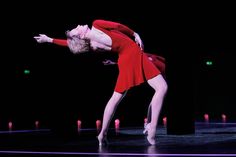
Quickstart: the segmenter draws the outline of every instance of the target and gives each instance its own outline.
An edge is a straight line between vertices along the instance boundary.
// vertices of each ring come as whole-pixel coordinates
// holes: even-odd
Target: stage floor
[[[145,136],[142,132],[144,128],[121,128],[118,130],[110,129],[108,138],[109,142],[108,146],[99,147],[96,137],[97,133],[97,129],[81,129],[77,135],[66,137],[53,134],[49,129],[29,130],[0,131],[0,156],[38,156],[101,156],[99,157],[106,156],[157,156],[159,157],[164,156],[236,156],[236,123],[205,123],[195,122],[195,134],[183,135],[167,135],[165,126],[159,126],[157,130],[157,145],[153,146],[148,145]]]

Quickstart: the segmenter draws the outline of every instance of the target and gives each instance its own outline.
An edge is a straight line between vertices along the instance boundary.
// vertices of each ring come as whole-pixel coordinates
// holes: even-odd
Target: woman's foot
[[[147,139],[150,145],[155,145],[156,143],[155,138],[156,137],[148,134]]]
[[[143,134],[147,134],[148,130],[149,127],[150,129],[150,123],[149,123],[145,125],[144,128]]]
[[[155,145],[156,143],[155,138],[156,132],[156,128],[151,127],[151,126],[150,122],[146,127],[144,131],[145,131],[145,134],[147,131],[147,141],[148,141],[150,145]]]
[[[105,137],[101,135],[98,135],[97,137],[99,144],[99,146],[103,146],[108,144],[108,142],[106,136]]]

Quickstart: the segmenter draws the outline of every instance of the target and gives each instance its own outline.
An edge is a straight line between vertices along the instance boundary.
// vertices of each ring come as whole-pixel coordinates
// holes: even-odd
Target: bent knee
[[[162,76],[163,75],[159,75],[155,77],[154,78],[148,81],[149,84],[156,92],[160,92],[165,94],[167,92],[168,88],[167,82],[165,80]]]
[[[154,88],[156,92],[159,92],[165,94],[167,92],[168,88],[168,86],[165,80],[161,80],[161,82],[160,80],[157,86],[154,87],[156,88]]]
[[[161,86],[160,89],[163,93],[166,93],[168,89],[168,86],[166,81],[164,80],[160,86]]]

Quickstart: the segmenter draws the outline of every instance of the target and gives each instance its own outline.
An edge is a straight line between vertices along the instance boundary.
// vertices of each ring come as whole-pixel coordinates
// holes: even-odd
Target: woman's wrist
[[[47,43],[48,42],[49,43],[53,43],[53,38],[48,37]]]

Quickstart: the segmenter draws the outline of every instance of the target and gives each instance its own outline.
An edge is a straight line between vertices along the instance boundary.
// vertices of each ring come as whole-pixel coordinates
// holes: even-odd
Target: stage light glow
[[[166,126],[167,124],[167,117],[163,117],[163,125]]]
[[[96,129],[99,130],[101,129],[101,124],[102,126],[101,120],[96,120]]]
[[[24,74],[26,75],[30,74],[30,70],[28,69],[24,69]]]
[[[39,129],[39,121],[37,119],[35,122],[35,129]]]
[[[209,122],[209,114],[205,113],[204,116],[204,118],[205,122]]]
[[[13,124],[10,120],[8,123],[8,127],[9,131],[12,131],[13,127]]]
[[[115,121],[115,128],[118,129],[120,128],[120,121],[121,120],[117,119]]]
[[[78,132],[80,132],[82,124],[82,121],[81,120],[77,120],[77,128]]]
[[[226,123],[227,119],[226,115],[224,114],[221,115],[222,119],[222,122],[225,123]]]
[[[209,60],[210,61],[206,61],[206,65],[211,66],[209,65],[213,65],[213,62]]]

